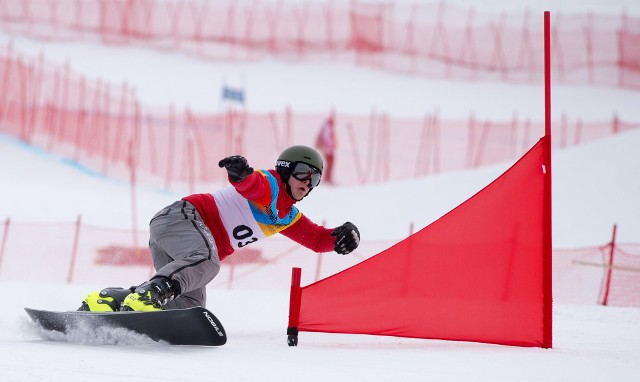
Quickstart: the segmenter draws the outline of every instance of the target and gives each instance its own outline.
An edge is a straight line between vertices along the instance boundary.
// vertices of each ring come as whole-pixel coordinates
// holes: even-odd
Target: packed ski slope
[[[95,339],[81,332],[66,336],[41,331],[26,319],[25,306],[58,310],[75,309],[86,292],[107,285],[91,284],[69,285],[5,281],[0,269],[0,287],[3,295],[0,321],[0,381],[75,381],[138,380],[303,381],[415,381],[432,380],[461,381],[633,381],[640,375],[640,309],[555,304],[554,313],[554,349],[545,350],[470,343],[369,336],[301,333],[299,347],[287,348],[285,332],[288,312],[288,288],[260,288],[258,279],[255,288],[236,290],[210,287],[208,306],[224,324],[230,340],[223,348],[172,347],[112,330]],[[16,38],[14,48],[37,54],[42,48],[49,60],[69,61],[81,72],[115,81],[126,80],[138,87],[138,96],[148,104],[164,105],[173,100],[205,110],[216,106],[222,74],[235,78],[246,77],[252,90],[249,107],[255,110],[279,110],[296,100],[299,108],[322,112],[336,106],[355,112],[369,112],[373,105],[397,115],[420,115],[435,105],[447,116],[467,115],[472,108],[482,117],[504,117],[516,110],[529,115],[542,115],[542,87],[455,83],[403,77],[342,65],[334,67],[267,62],[242,65],[202,63],[180,55],[76,44],[48,44]],[[612,224],[619,224],[619,241],[640,242],[640,131],[632,131],[588,144],[554,152],[554,248],[600,245],[610,240]],[[88,224],[130,228],[130,189],[123,183],[91,174],[61,159],[0,134],[0,217],[24,222],[73,221],[79,213]],[[503,163],[492,167],[382,185],[362,187],[320,187],[300,208],[313,219],[337,225],[349,219],[359,226],[364,238],[402,239],[410,222],[424,227],[484,187],[512,163]],[[554,110],[565,110],[585,118],[608,118],[615,111],[628,120],[640,121],[639,93],[612,89],[555,87],[553,95]],[[182,195],[139,188],[138,206],[141,226],[159,209]],[[614,13],[625,7],[638,14],[636,3],[619,1],[606,8]],[[492,10],[514,7],[514,2],[499,1],[485,6]],[[396,90],[388,92],[366,91],[377,87]],[[33,240],[38,240],[38,230],[34,227]]]
[[[187,380],[194,381],[278,381],[296,379],[307,381],[418,381],[435,380],[458,381],[634,381],[640,373],[637,357],[640,347],[640,309],[629,309],[575,306],[556,306],[554,312],[555,349],[520,348],[470,343],[369,336],[313,333],[301,333],[299,347],[291,348],[286,345],[287,293],[252,290],[230,292],[222,290],[210,291],[210,307],[224,323],[230,340],[222,348],[176,347],[155,344],[135,336],[125,336],[117,332],[109,332],[95,340],[80,332],[65,339],[50,333],[42,333],[30,324],[21,309],[28,301],[46,308],[75,307],[88,286],[75,286],[2,283],[4,294],[0,335],[0,378],[4,381],[138,381],[142,380],[167,381]],[[54,342],[42,340],[43,335],[60,341]]]

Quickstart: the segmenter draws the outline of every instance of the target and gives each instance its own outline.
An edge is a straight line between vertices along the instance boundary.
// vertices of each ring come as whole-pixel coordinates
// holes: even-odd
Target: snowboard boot
[[[162,310],[163,305],[172,300],[180,294],[180,288],[178,283],[165,277],[156,277],[138,286],[134,291],[127,295],[123,303],[122,310],[129,311],[149,311]]]
[[[83,301],[81,307],[77,310],[80,311],[105,312],[120,311],[124,300],[132,291],[133,287],[128,289],[124,288],[110,287],[104,289],[99,292],[95,291],[87,295]]]

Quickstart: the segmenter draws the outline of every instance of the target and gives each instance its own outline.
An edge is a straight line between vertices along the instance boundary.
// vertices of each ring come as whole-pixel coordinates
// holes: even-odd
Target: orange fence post
[[[4,254],[5,247],[7,239],[10,223],[10,218],[7,217],[5,224],[2,240],[1,242],[0,240],[0,271],[2,267],[2,262]]]
[[[80,229],[81,225],[81,215],[79,215],[76,224],[76,228],[73,247],[71,257],[67,279],[67,283],[72,283],[73,276],[75,264],[77,256],[78,245]]]
[[[609,260],[608,265],[606,280],[605,289],[602,304],[603,306],[607,306],[610,289],[611,277],[612,279],[613,262],[615,250],[616,235],[617,229],[617,225],[614,225],[613,229],[612,240],[610,244]]]

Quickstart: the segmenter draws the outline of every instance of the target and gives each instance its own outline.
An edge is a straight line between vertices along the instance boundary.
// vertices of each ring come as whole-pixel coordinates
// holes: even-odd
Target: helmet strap
[[[291,187],[288,182],[288,181],[289,180],[285,181],[286,190],[288,194],[291,198],[297,202],[301,201],[302,200],[310,194],[310,193],[313,189],[313,187],[309,188],[309,190],[305,196],[302,199],[298,200],[293,196],[291,191]]]
[[[297,201],[293,196],[292,194],[290,184],[289,186],[288,181],[285,182],[286,190],[288,194],[292,199]]]

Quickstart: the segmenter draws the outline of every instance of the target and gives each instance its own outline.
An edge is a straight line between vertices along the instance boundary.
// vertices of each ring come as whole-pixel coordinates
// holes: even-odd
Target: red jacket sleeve
[[[267,186],[267,182],[265,178],[260,174],[256,170],[254,172],[240,182],[234,182],[229,179],[230,182],[243,197],[250,200],[254,200],[260,198],[266,192]]]
[[[318,253],[333,251],[334,247],[335,237],[330,236],[332,230],[318,225],[314,223],[304,215],[302,215],[299,220],[284,230],[279,232],[294,241]]]

